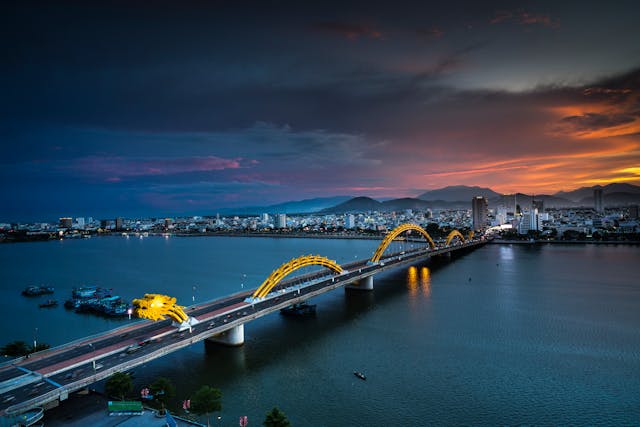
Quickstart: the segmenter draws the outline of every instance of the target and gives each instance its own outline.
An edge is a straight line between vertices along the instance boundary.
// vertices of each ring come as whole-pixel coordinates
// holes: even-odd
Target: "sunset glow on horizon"
[[[97,2],[56,4],[29,1],[14,4],[0,19],[7,35],[0,42],[5,52],[0,69],[3,107],[0,123],[3,150],[0,191],[4,200],[13,200],[0,210],[0,221],[42,216],[210,213],[222,208],[269,205],[294,200],[334,196],[415,197],[425,191],[455,185],[488,187],[499,193],[549,194],[609,183],[640,184],[640,36],[640,6],[627,0],[614,5],[539,2],[534,5],[464,2],[449,5],[408,2],[398,5],[345,3],[316,8],[303,3],[209,2],[101,4]]]

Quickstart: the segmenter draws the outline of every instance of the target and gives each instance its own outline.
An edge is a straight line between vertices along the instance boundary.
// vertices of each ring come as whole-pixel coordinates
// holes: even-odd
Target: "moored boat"
[[[34,285],[26,287],[22,292],[22,295],[27,296],[37,296],[54,293],[54,289],[53,287],[43,286],[32,286]]]
[[[58,301],[54,299],[50,299],[43,303],[38,304],[40,308],[43,308],[54,307],[58,305]]]

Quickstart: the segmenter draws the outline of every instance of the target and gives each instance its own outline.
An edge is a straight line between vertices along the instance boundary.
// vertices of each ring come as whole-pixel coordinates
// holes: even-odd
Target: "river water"
[[[249,425],[261,425],[266,412],[277,405],[295,426],[496,425],[640,425],[640,246],[605,245],[487,245],[457,259],[433,261],[376,276],[373,292],[345,293],[341,288],[312,300],[318,306],[315,319],[289,319],[274,314],[245,325],[245,346],[235,349],[200,343],[135,369],[136,390],[161,375],[169,378],[177,385],[176,405],[204,383],[219,388],[223,394],[222,425],[237,425],[240,415],[248,415]],[[130,322],[77,314],[60,308],[38,309],[38,298],[21,297],[20,292],[28,284],[45,284],[56,287],[54,297],[64,302],[74,286],[93,284],[109,288],[129,300],[149,292],[170,294],[185,306],[258,286],[278,265],[302,254],[321,254],[342,263],[369,256],[377,245],[377,241],[209,237],[203,238],[141,238],[108,237],[78,240],[0,245],[0,307],[3,317],[0,343],[16,340],[47,342],[53,346]],[[352,374],[356,370],[366,373],[366,382]]]

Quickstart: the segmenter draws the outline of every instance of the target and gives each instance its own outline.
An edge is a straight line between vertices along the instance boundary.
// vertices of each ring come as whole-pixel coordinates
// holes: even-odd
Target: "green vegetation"
[[[207,425],[209,425],[209,413],[216,411],[220,411],[222,408],[221,400],[222,394],[219,389],[205,385],[198,389],[191,399],[191,408],[193,412],[199,415],[207,415]]]
[[[291,425],[285,414],[275,406],[271,411],[267,413],[266,417],[263,423],[264,427],[290,427]]]
[[[127,395],[131,393],[133,386],[132,380],[129,374],[120,372],[116,372],[106,381],[105,386],[105,391],[108,396],[115,396],[121,399],[119,400],[124,400]]]
[[[168,379],[164,377],[159,377],[150,385],[149,389],[155,400],[159,402],[161,406],[161,414],[164,414],[165,406],[170,400],[174,398],[176,394],[176,390],[174,384]]]
[[[7,344],[0,349],[0,354],[11,357],[18,357],[27,356],[32,353],[50,348],[49,344],[41,343],[37,344],[35,347],[28,345],[26,342],[17,340],[19,341],[14,341]]]

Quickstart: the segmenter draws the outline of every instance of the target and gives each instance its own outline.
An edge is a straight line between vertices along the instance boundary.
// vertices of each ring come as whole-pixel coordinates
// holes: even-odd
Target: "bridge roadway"
[[[117,372],[122,372],[210,337],[223,336],[231,329],[257,318],[334,289],[354,282],[385,270],[407,265],[434,256],[472,248],[484,244],[485,240],[476,240],[447,247],[432,249],[427,247],[389,254],[376,263],[369,263],[368,259],[342,265],[344,272],[338,275],[326,270],[298,276],[281,282],[263,299],[248,303],[253,290],[242,292],[187,308],[185,312],[199,321],[191,330],[179,331],[169,320],[157,321],[141,320],[131,324],[34,354],[30,357],[14,360],[0,365],[0,415],[17,413],[59,400],[65,400],[71,392],[84,388]]]

